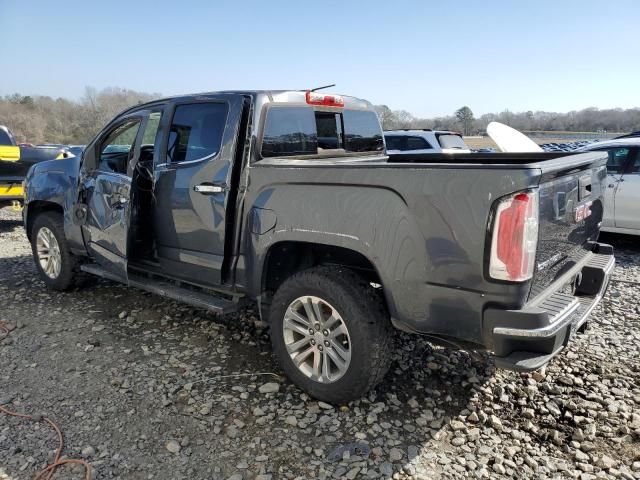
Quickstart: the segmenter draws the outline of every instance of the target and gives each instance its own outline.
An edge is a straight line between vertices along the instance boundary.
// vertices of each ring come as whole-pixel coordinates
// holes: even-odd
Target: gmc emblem
[[[592,212],[591,211],[590,207],[592,206],[592,202],[588,202],[584,204],[579,206],[574,210],[574,214],[575,222],[578,223],[590,216]]]

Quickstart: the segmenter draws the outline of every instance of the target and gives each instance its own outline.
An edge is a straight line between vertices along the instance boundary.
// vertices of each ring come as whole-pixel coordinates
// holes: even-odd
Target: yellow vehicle
[[[42,161],[60,158],[64,158],[68,155],[62,149],[56,148],[47,148],[21,147],[17,145],[13,136],[7,127],[0,125],[0,208],[10,206],[19,211],[22,209],[24,193],[22,183],[30,167],[34,164]]]

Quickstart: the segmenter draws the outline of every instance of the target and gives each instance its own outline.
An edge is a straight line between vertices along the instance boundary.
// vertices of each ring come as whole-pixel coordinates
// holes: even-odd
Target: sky
[[[230,89],[304,89],[335,83],[334,92],[356,96],[422,117],[448,115],[467,104],[477,116],[487,112],[541,110],[563,112],[585,108],[640,107],[640,0],[575,0],[401,1],[302,1],[130,0],[126,1],[0,0],[0,95],[15,93],[79,99],[88,85],[96,88],[119,87],[168,95]]]

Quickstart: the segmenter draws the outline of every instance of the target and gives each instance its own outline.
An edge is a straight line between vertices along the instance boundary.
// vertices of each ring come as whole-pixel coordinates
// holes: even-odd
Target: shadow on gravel
[[[39,279],[29,255],[0,258],[0,272],[6,272],[0,282],[15,298],[7,297],[7,306],[26,316],[27,326],[16,331],[15,337],[48,334],[38,345],[38,353],[28,351],[40,365],[42,378],[49,377],[50,344],[55,344],[56,360],[67,365],[60,384],[69,382],[65,388],[39,380],[11,391],[16,396],[23,390],[39,405],[52,392],[67,399],[70,419],[83,400],[83,395],[64,393],[86,391],[92,406],[83,407],[94,412],[97,404],[108,413],[117,406],[117,412],[154,412],[152,424],[143,418],[119,425],[114,414],[99,415],[92,428],[110,431],[118,448],[126,448],[135,432],[144,432],[154,449],[164,450],[165,439],[199,436],[203,443],[190,446],[197,458],[207,458],[208,449],[232,451],[259,436],[268,448],[273,472],[291,463],[286,452],[276,453],[284,435],[292,445],[315,445],[323,453],[310,455],[304,461],[318,461],[336,478],[345,476],[344,458],[379,459],[376,467],[386,479],[401,465],[405,471],[413,471],[418,457],[423,465],[433,461],[435,455],[459,446],[453,436],[462,418],[468,418],[467,438],[480,438],[483,419],[478,419],[472,404],[495,372],[486,355],[474,355],[433,345],[423,338],[398,332],[391,368],[381,385],[363,399],[332,408],[317,403],[288,381],[272,359],[267,325],[250,308],[224,318],[105,280],[65,293],[48,291]],[[226,477],[235,471],[236,459],[217,463]],[[280,390],[266,395],[258,391],[261,386],[276,379]],[[24,337],[13,348],[29,347]],[[127,459],[134,465],[143,460],[134,455]],[[168,465],[173,457],[160,457],[160,462]],[[39,317],[35,332],[30,317]],[[56,405],[55,413],[62,416],[65,410]],[[11,222],[14,228],[21,228],[19,222]],[[28,298],[34,299],[32,305],[23,302]]]
[[[23,225],[21,220],[7,219],[0,219],[0,233],[8,233],[13,232],[18,229],[22,229]]]
[[[636,254],[640,253],[640,236],[628,235],[604,232],[599,236],[599,241],[610,244],[614,247],[616,253],[623,251],[628,254]]]

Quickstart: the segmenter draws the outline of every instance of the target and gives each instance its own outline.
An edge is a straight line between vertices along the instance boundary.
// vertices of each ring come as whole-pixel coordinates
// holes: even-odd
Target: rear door
[[[615,224],[616,228],[640,230],[640,149],[633,148],[629,155],[629,163],[624,173],[619,180],[615,192]]]
[[[607,151],[608,156],[607,165],[607,175],[606,188],[604,194],[604,206],[603,227],[612,227],[616,226],[616,220],[615,205],[616,193],[620,185],[623,173],[627,165],[632,149],[628,148],[617,148]]]
[[[196,100],[173,105],[162,155],[155,167],[154,206],[154,220],[158,259],[164,271],[169,275],[202,284],[219,285],[222,281],[222,270],[225,257],[225,243],[227,208],[233,208],[233,197],[230,193],[231,178],[239,127],[245,98],[241,95],[219,94],[202,96]]]
[[[129,236],[131,181],[133,167],[138,160],[142,127],[149,112],[141,111],[124,117],[118,120],[103,133],[91,147],[92,151],[87,156],[83,168],[81,194],[85,203],[85,217],[83,227],[85,240],[88,249],[95,261],[122,282],[127,283],[127,260]]]

